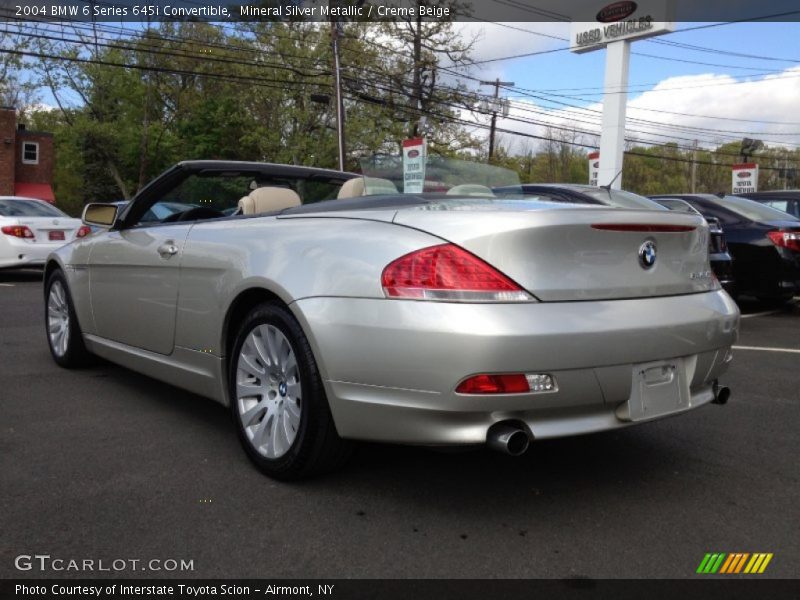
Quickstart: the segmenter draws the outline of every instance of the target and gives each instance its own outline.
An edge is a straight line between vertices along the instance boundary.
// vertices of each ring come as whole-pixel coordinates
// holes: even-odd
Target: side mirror
[[[92,226],[96,226],[104,228],[110,228],[114,223],[117,217],[118,206],[113,204],[97,203],[90,203],[84,207],[82,215],[82,221],[85,225]]]

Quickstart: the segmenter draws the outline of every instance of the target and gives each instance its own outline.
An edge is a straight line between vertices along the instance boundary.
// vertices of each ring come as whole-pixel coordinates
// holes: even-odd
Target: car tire
[[[78,368],[92,363],[93,355],[86,349],[83,338],[65,276],[61,270],[57,269],[50,274],[45,285],[45,323],[48,346],[55,362],[60,366],[66,368]]]
[[[262,472],[278,480],[298,480],[331,471],[345,464],[352,451],[353,443],[338,437],[318,368],[309,343],[299,324],[288,309],[275,303],[264,303],[251,310],[238,329],[229,364],[228,382],[231,413],[241,442],[248,456]]]

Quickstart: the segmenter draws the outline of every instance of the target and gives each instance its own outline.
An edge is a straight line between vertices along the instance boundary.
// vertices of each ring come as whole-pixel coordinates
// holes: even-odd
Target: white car
[[[84,237],[91,232],[90,228],[82,224],[80,219],[70,217],[59,209],[43,201],[29,198],[10,196],[0,196],[0,268],[34,266],[42,266],[50,252],[75,239]]]

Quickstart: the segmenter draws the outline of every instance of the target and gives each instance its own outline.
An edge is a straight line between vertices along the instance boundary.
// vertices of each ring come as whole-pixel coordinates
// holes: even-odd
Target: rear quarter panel
[[[264,217],[231,221],[198,223],[189,233],[183,255],[176,327],[176,346],[223,356],[225,342],[223,330],[225,317],[236,298],[247,289],[258,288],[271,292],[296,311],[295,301],[318,296],[333,297],[384,298],[380,280],[382,270],[389,262],[406,253],[442,241],[426,233],[380,221],[330,217],[308,217],[286,218]]]

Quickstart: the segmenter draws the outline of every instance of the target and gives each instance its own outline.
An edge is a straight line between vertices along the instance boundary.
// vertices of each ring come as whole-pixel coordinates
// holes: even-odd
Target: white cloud
[[[777,74],[739,81],[728,75],[711,74],[670,77],[649,90],[634,96],[628,101],[626,136],[649,143],[673,142],[689,147],[694,139],[699,139],[701,147],[714,147],[724,142],[737,141],[744,137],[763,139],[767,145],[800,146],[800,117],[797,112],[797,103],[800,96],[800,67],[794,67]],[[586,132],[583,141],[591,142],[594,135],[599,134],[602,103],[598,102],[579,108],[559,107],[533,99],[513,101],[508,118],[498,119],[498,127],[540,136],[545,134],[545,125]],[[504,142],[511,145],[512,152],[526,145],[523,137],[505,135]],[[577,105],[582,103],[575,98],[553,97],[556,101]],[[540,123],[525,123],[514,119],[534,120]]]
[[[472,59],[476,61],[480,61],[518,54],[533,52],[564,46],[569,33],[569,24],[557,22],[535,22],[503,23],[481,22],[458,22],[454,24],[454,29],[461,34],[464,39],[476,39]],[[504,60],[492,64],[494,68],[500,69],[505,65]],[[564,40],[554,39],[555,38],[564,38]]]

